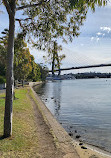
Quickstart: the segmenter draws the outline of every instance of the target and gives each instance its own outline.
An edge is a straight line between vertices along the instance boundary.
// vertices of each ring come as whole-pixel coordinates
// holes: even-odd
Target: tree
[[[27,79],[32,81],[35,82],[41,80],[41,74],[40,69],[38,65],[38,63],[37,65],[34,61],[34,58],[35,57],[31,56],[31,62],[32,70],[29,74]]]
[[[35,80],[36,81],[40,79],[40,73],[39,75],[40,71],[38,65],[34,62],[34,58],[33,55],[31,55],[28,48],[27,49],[27,45],[24,41],[23,37],[20,32],[15,38],[14,51],[14,76],[15,80],[23,80],[27,79],[27,76],[29,79],[29,75],[31,80]],[[0,44],[1,42],[0,49],[0,66],[1,64],[0,70],[2,67],[2,71],[1,69],[0,74],[4,74],[5,77],[4,69],[6,69],[6,50],[8,42],[8,31],[9,33],[8,29],[4,29],[3,33],[2,31],[3,36],[0,39]]]
[[[39,70],[40,68],[41,76],[41,80],[44,81],[45,81],[48,74],[48,69],[45,65],[41,64],[38,64]]]
[[[16,61],[14,65],[16,65],[14,67],[15,79],[23,80],[24,81],[32,70],[31,60],[31,56],[28,48],[25,49],[23,49],[19,54],[17,59],[16,57]]]
[[[18,34],[16,38],[15,37],[14,52],[15,52],[14,59],[14,76],[16,80],[20,80],[24,81],[32,70],[31,59],[32,61],[32,55],[30,53],[29,48],[28,50],[27,45],[24,41],[22,36],[20,35],[22,34]]]
[[[6,50],[1,44],[0,46],[0,76],[5,76],[6,74]]]
[[[8,35],[7,29],[6,29],[2,32],[0,33],[4,36],[0,37],[0,74],[1,76],[5,76],[6,74],[6,62],[7,52],[6,47],[7,49],[7,45],[8,41],[7,43],[8,38],[7,34]]]
[[[51,44],[48,45],[48,48],[46,48],[48,55],[46,56],[44,56],[45,61],[49,63],[50,64],[52,64],[52,74],[54,77],[55,74],[55,70],[54,72],[55,68],[56,68],[60,70],[60,69],[61,61],[65,58],[65,54],[59,55],[59,53],[62,49],[62,46],[60,45],[58,45],[57,41],[53,41],[49,43]],[[60,75],[60,71],[58,73],[58,77]]]
[[[22,27],[23,31],[23,35],[25,35],[28,33],[32,35],[38,39],[36,43],[38,47],[45,47],[49,39],[62,37],[63,41],[66,34],[71,41],[74,36],[78,35],[79,26],[83,21],[85,17],[88,5],[89,6],[93,2],[89,0],[83,1],[76,0],[76,4],[75,2],[74,5],[72,0],[34,0],[30,1],[30,0],[25,1],[21,0],[0,0],[5,5],[7,12],[9,16],[9,34],[7,52],[7,58],[6,85],[7,83],[6,92],[5,110],[4,123],[4,137],[8,137],[13,134],[12,133],[12,109],[13,101],[14,79],[13,71],[14,53],[14,44],[15,24],[15,20],[19,21],[21,27]],[[15,12],[22,10],[23,10],[24,19],[15,19]],[[75,10],[73,6],[75,6],[77,6]],[[100,0],[97,1],[100,2]],[[81,9],[80,7],[81,4]]]

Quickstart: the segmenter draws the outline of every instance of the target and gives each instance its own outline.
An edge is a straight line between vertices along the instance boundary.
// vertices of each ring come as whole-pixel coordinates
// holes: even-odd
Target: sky
[[[83,24],[84,25],[80,27],[80,36],[75,38],[74,38],[72,43],[68,42],[68,44],[66,44],[62,43],[63,50],[62,50],[61,54],[65,54],[66,58],[62,61],[62,64],[61,68],[87,65],[100,64],[104,64],[111,63],[111,0],[106,7],[97,7],[94,13],[89,9],[87,15],[86,19]],[[51,66],[44,61],[43,56],[47,54],[46,52],[36,50],[30,46],[30,50],[31,54],[35,56],[35,61],[38,63],[45,63],[49,68],[49,70]],[[4,7],[0,5],[0,10],[4,11],[3,12],[2,14],[0,11],[0,32],[4,30],[4,28],[8,28],[8,15],[7,15]],[[85,72],[91,72],[89,71],[96,72],[111,72],[111,67],[105,67],[103,68],[96,68],[80,70],[76,70],[63,72],[63,73],[67,73],[72,72],[72,73]],[[18,31],[19,26],[17,22],[16,25],[16,30]],[[19,16],[19,14],[16,15]]]

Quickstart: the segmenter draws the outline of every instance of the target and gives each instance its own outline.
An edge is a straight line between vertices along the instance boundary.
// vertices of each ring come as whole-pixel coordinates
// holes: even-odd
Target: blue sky
[[[111,63],[111,3],[109,3],[106,7],[96,8],[96,10],[94,13],[89,9],[86,20],[83,26],[81,26],[80,31],[81,33],[79,37],[74,39],[72,43],[64,44],[63,45],[63,50],[60,54],[64,53],[66,56],[62,63],[62,67],[69,67],[87,65],[98,64],[107,63]],[[0,32],[4,30],[3,29],[8,27],[8,17],[3,6],[2,7],[1,5],[0,10],[4,11],[4,14],[0,13]],[[34,55],[35,59],[36,62],[41,63],[41,62],[44,63],[43,55],[47,54],[45,53],[47,52],[37,51],[36,49],[32,49],[30,46],[30,53]],[[107,68],[99,68],[80,70],[72,71],[73,73],[80,72],[96,71],[97,72],[111,72],[111,67]],[[18,28],[18,24],[16,22],[16,28]]]

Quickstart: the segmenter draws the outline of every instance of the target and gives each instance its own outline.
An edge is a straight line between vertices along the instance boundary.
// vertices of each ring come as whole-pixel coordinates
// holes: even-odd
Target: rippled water
[[[106,150],[111,152],[111,79],[83,79],[81,80],[66,80],[62,81],[50,82],[47,83],[37,87],[36,91],[41,97],[44,102],[49,109],[63,126],[66,130],[67,132],[71,131],[73,134],[74,139],[77,134],[81,135],[80,139],[90,144],[92,144],[100,147]]]

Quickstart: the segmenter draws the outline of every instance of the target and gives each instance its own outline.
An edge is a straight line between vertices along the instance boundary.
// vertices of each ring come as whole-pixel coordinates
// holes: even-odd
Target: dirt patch
[[[93,155],[88,158],[99,158],[95,155]]]
[[[54,142],[54,139],[51,133],[50,134],[50,130],[49,128],[46,124],[43,118],[43,117],[40,112],[36,104],[33,99],[32,99],[30,95],[27,96],[30,98],[34,111],[35,117],[35,124],[37,128],[36,127],[38,137],[38,141],[39,147],[38,145],[39,151],[40,156],[41,154],[41,158],[62,158],[64,154],[60,151],[61,150],[57,148]]]

